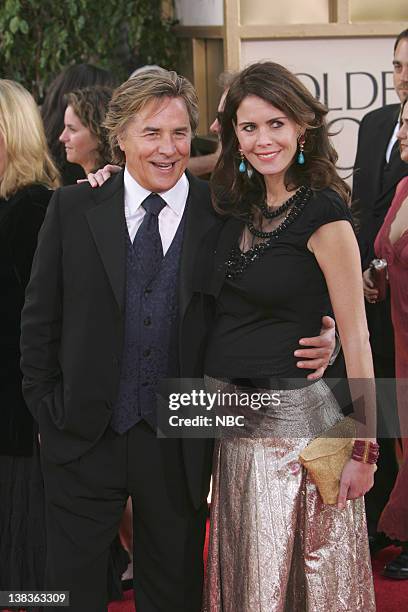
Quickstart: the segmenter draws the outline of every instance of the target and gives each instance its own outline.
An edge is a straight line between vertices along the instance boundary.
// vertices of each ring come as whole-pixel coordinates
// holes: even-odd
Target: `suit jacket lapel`
[[[386,162],[385,160],[387,148],[397,121],[398,112],[397,108],[391,108],[390,112],[384,113],[380,120],[375,127],[375,132],[372,138],[372,142],[375,143],[366,153],[369,157],[368,163],[371,170],[371,176],[381,184],[381,180]],[[379,187],[377,187],[377,194],[379,191]]]
[[[125,282],[126,236],[126,223],[124,213],[124,200],[123,173],[122,171],[102,187],[92,190],[92,196],[97,205],[87,212],[87,219],[97,248],[119,307],[123,313],[124,307]]]
[[[382,183],[382,188],[377,200],[381,200],[390,190],[394,190],[398,182],[406,173],[406,165],[401,159],[398,145],[393,147],[389,162],[384,164],[381,169]],[[399,104],[389,110],[390,112],[384,123],[380,128],[383,132],[383,137],[385,140],[383,156],[384,161],[386,150],[399,116],[400,108]]]
[[[217,217],[213,211],[210,199],[209,189],[203,181],[199,181],[187,172],[187,176],[189,181],[189,192],[186,205],[186,219],[184,232],[180,266],[179,299],[179,308],[180,319],[181,321],[193,293],[194,266],[197,254],[202,238],[207,232],[217,221]]]

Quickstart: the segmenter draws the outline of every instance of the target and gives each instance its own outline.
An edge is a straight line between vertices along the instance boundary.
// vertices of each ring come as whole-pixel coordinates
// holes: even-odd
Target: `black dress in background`
[[[64,186],[76,184],[77,180],[86,178],[86,175],[83,169],[80,165],[72,163],[66,161],[59,167],[62,183]]]
[[[23,399],[21,390],[20,355],[19,349],[20,333],[20,315],[24,300],[25,289],[29,279],[33,255],[36,247],[37,238],[52,191],[41,185],[31,185],[20,190],[8,200],[0,200],[0,438],[0,590],[42,589],[45,561],[45,541],[43,488],[36,427]]]

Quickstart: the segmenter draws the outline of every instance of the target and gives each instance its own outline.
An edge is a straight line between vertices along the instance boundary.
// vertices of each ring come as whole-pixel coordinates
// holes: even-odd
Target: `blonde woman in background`
[[[38,452],[38,441],[32,418],[25,405],[21,391],[21,376],[19,364],[20,315],[24,300],[25,288],[28,282],[38,234],[53,189],[59,185],[59,174],[50,156],[39,111],[34,100],[28,91],[14,81],[0,78],[0,342],[0,590],[14,590],[41,589],[44,569],[45,545],[42,480]]]

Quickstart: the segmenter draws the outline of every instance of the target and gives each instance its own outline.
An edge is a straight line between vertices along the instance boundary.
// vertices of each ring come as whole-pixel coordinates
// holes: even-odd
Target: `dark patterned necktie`
[[[163,208],[166,206],[166,202],[157,193],[152,193],[141,203],[146,212],[133,242],[134,251],[142,265],[146,274],[150,278],[154,278],[160,268],[163,257],[163,252],[162,243],[159,231],[158,220],[158,216]]]

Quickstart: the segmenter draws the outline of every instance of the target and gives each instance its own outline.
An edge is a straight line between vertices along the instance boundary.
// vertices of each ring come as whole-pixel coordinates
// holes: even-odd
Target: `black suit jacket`
[[[23,391],[28,406],[39,423],[43,453],[54,462],[65,463],[85,453],[102,435],[108,426],[118,390],[124,333],[125,257],[126,223],[124,213],[123,171],[110,180],[101,188],[93,190],[88,184],[66,187],[57,191],[50,203],[40,235],[22,317],[22,348]],[[187,203],[186,222],[180,266],[179,297],[180,328],[179,347],[180,374],[183,378],[202,375],[201,350],[204,329],[193,303],[193,282],[195,256],[202,237],[218,219],[212,209],[207,183],[188,175],[190,187]],[[211,447],[205,440],[183,440],[186,473],[192,500],[197,507],[206,495],[211,464]],[[190,304],[195,315],[189,316]]]
[[[358,227],[358,238],[363,270],[367,269],[371,260],[375,257],[374,248],[374,241],[392,201],[398,183],[407,173],[407,165],[401,160],[398,147],[394,147],[388,165],[385,160],[386,150],[399,116],[400,104],[394,104],[377,109],[367,114],[363,119],[360,126],[357,152],[354,169],[352,211]],[[393,376],[394,346],[393,331],[390,310],[390,296],[384,301],[376,304],[365,304],[370,334],[370,340],[374,356],[374,363],[377,376]],[[380,365],[384,360],[388,364],[384,371],[384,365]]]
[[[53,192],[41,185],[29,185],[19,190],[8,200],[0,200],[0,285],[1,289],[0,310],[0,455],[31,455],[33,450],[33,419],[27,408],[21,391],[20,348],[20,316],[24,301],[24,293],[29,280],[33,257],[36,247],[38,233],[44,219],[47,205]]]
[[[363,269],[367,268],[374,255],[373,245],[376,234],[381,226],[393,198],[397,184],[407,172],[407,165],[401,160],[398,147],[394,148],[389,163],[385,161],[386,150],[399,116],[400,104],[394,104],[377,109],[364,116],[359,129],[357,152],[354,167],[352,203],[352,210],[358,229],[358,235],[363,265]]]

